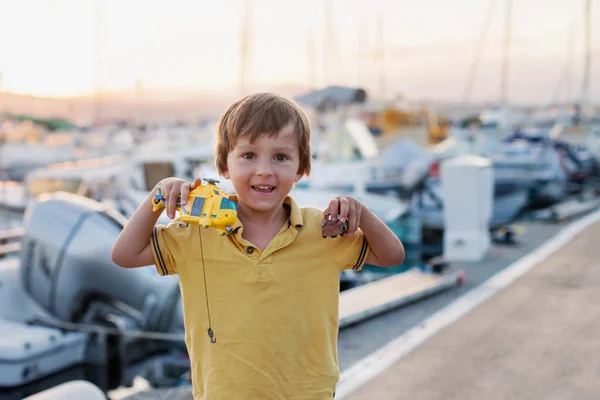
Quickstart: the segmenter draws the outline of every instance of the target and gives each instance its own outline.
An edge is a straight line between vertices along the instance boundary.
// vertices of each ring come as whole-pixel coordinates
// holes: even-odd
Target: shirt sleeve
[[[353,269],[357,271],[362,269],[370,250],[368,243],[364,234],[359,228],[352,236],[338,237],[331,240],[336,240],[335,253],[336,262],[340,267],[341,270]]]
[[[167,225],[158,225],[154,227],[150,240],[153,255],[155,264],[158,274],[162,276],[178,274],[177,265],[177,261],[181,262],[181,258],[185,255],[186,251],[185,247],[187,244],[186,236],[182,234],[183,228],[179,227],[179,222],[176,220]]]

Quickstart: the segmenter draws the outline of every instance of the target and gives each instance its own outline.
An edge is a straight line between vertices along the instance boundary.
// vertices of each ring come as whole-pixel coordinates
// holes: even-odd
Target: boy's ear
[[[230,179],[230,175],[228,171],[229,170],[225,170],[220,173],[220,175],[225,179]]]

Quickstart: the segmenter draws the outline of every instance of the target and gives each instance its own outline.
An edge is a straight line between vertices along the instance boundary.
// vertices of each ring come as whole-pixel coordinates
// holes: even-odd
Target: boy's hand
[[[186,205],[190,192],[196,188],[201,184],[201,180],[197,177],[192,183],[176,178],[166,178],[159,182],[163,191],[163,195],[165,199],[167,215],[169,218],[174,219],[177,206],[177,199],[181,194],[181,204]]]
[[[348,236],[352,236],[356,231],[360,225],[362,210],[363,212],[363,205],[357,200],[348,196],[339,196],[334,198],[330,201],[327,209],[323,213],[322,224],[328,219],[335,221],[339,219],[338,224],[348,221],[348,228],[347,232]]]

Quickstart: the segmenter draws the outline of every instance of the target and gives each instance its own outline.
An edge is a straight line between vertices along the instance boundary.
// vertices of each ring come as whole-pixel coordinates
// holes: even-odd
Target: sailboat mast
[[[314,32],[312,26],[309,29],[307,40],[307,69],[308,89],[313,90],[316,86],[316,57]]]
[[[246,0],[241,32],[241,48],[240,77],[240,91],[242,96],[246,95],[248,75],[248,70],[249,66],[248,64],[250,51],[251,35],[251,11],[253,4],[252,5],[253,0]]]
[[[383,20],[382,15],[380,10],[377,15],[377,34],[378,46],[380,50],[379,67],[379,92],[382,99],[385,99],[386,95],[386,81],[385,58],[385,47],[383,25]]]
[[[134,90],[134,99],[135,103],[133,112],[135,117],[133,119],[137,125],[142,124],[142,112],[141,107],[143,92],[143,83],[141,79],[137,79],[135,83]]]
[[[364,62],[363,58],[367,47],[366,44],[366,34],[365,21],[361,17],[358,33],[358,37],[357,66],[356,73],[357,71],[356,82],[356,86],[361,86],[363,82],[364,70]]]
[[[567,47],[567,59],[565,75],[566,83],[566,89],[565,98],[567,104],[572,104],[573,100],[573,92],[572,88],[573,84],[572,79],[572,63],[574,56],[574,52],[575,34],[574,25],[570,25],[569,29]]]
[[[511,12],[512,0],[506,0],[505,5],[505,25],[504,36],[503,53],[502,66],[501,85],[500,92],[501,104],[505,105],[507,104],[509,72],[510,50],[511,26]]]
[[[585,50],[584,71],[583,75],[580,106],[582,114],[584,113],[584,109],[590,102],[590,82],[591,60],[591,0],[585,0],[585,12],[584,16],[585,26]]]
[[[481,29],[475,52],[473,57],[462,97],[462,105],[464,109],[470,102],[472,90],[478,70],[482,55],[486,42],[493,15],[495,0],[490,0],[487,10],[485,19]]]
[[[331,7],[331,0],[325,0],[324,4],[325,10],[325,34],[324,63],[324,68],[325,84],[329,85],[333,84],[333,60],[334,56],[333,54],[334,50],[333,37],[334,36],[333,29],[333,25]]]
[[[96,34],[96,66],[95,64],[96,72],[95,94],[94,109],[94,122],[98,123],[102,117],[102,82],[103,56],[104,34],[103,7],[102,0],[96,0],[96,15],[97,19]]]

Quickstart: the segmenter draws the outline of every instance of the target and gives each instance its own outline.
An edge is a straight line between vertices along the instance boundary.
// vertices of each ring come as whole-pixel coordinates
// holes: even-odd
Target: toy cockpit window
[[[194,200],[191,211],[190,215],[195,216],[200,216],[206,199],[202,197],[196,197]]]
[[[220,209],[227,209],[236,210],[236,206],[235,202],[225,198],[224,198],[221,200]]]

